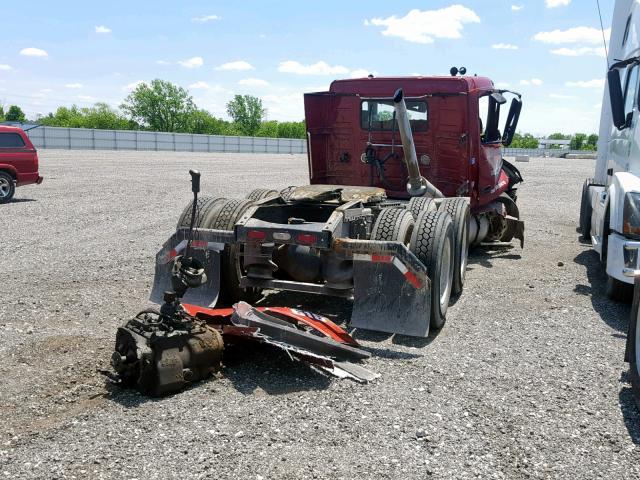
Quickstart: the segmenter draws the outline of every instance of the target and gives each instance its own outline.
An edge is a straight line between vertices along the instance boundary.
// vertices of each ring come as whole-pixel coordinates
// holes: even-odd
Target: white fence
[[[212,152],[249,153],[306,154],[306,140],[297,139],[204,135],[139,131],[103,130],[76,128],[40,127],[28,131],[28,135],[36,148],[99,150],[136,150],[159,151]]]
[[[307,149],[306,140],[298,139],[206,135],[139,131],[103,130],[76,128],[41,127],[32,129],[27,132],[36,148],[96,150],[137,150],[160,151],[211,152],[248,153],[305,154]],[[578,153],[583,154],[588,152],[563,149],[527,149],[505,148],[503,152],[504,156],[528,155],[532,157],[559,156],[569,153]]]

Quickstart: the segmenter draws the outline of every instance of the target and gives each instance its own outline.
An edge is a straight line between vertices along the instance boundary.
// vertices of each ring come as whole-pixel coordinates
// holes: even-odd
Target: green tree
[[[295,138],[302,139],[306,138],[306,125],[304,121],[299,122],[282,122],[278,123],[278,138]]]
[[[575,150],[581,150],[586,142],[587,138],[587,135],[583,133],[576,133],[576,135],[575,133],[571,139],[570,148],[570,149]]]
[[[261,121],[265,114],[261,99],[248,95],[235,95],[233,99],[227,103],[227,112],[237,126],[240,132],[245,135],[253,136],[259,131],[260,127]]]
[[[137,128],[137,125],[126,118],[122,114],[105,103],[96,103],[93,107],[85,108],[79,108],[74,105],[70,108],[64,107],[59,107],[54,114],[50,114],[40,119],[40,125],[76,128],[109,129],[125,130]]]
[[[539,147],[539,143],[537,139],[532,135],[528,133],[522,134],[516,133],[510,146],[512,148],[520,148],[535,149]]]
[[[586,146],[589,150],[593,150],[593,151],[597,150],[597,143],[599,138],[597,134],[590,134],[587,139]]]
[[[196,107],[190,94],[183,88],[166,81],[155,79],[149,84],[144,83],[137,86],[135,90],[127,97],[121,107],[133,120],[154,131],[175,132],[183,132],[188,131],[191,119]]]
[[[15,105],[11,105],[7,111],[5,115],[5,120],[15,122],[23,122],[26,120],[26,116],[20,107]]]
[[[188,132],[197,134],[220,135],[238,135],[234,125],[227,121],[212,116],[208,111],[199,109],[191,113]]]
[[[5,114],[3,105],[0,105],[0,121],[4,121],[5,119]]]

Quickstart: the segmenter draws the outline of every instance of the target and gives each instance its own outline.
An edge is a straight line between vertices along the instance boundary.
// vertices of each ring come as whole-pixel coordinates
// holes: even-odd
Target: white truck
[[[640,409],[640,330],[638,326],[640,314],[640,264],[639,260],[640,238],[640,66],[640,0],[616,0],[614,11],[607,63],[608,67],[600,123],[597,161],[594,178],[585,180],[582,192],[579,227],[584,239],[590,240],[606,266],[607,282],[607,295],[614,300],[628,301],[633,296],[633,304],[629,324],[624,360],[630,364],[629,372],[636,402]]]
[[[579,224],[580,231],[584,239],[590,241],[606,267],[607,280],[606,293],[611,299],[625,302],[631,298],[635,274],[639,274],[638,253],[640,246],[640,130],[639,126],[640,108],[639,82],[640,78],[640,2],[636,0],[617,0],[615,6],[608,55],[608,69],[602,105],[595,176],[586,180],[583,185]]]

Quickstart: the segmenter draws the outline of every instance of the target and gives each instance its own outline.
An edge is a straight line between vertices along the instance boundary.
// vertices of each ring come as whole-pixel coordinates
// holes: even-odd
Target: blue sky
[[[268,110],[268,119],[298,120],[303,118],[302,92],[326,89],[332,79],[373,73],[377,75],[446,74],[451,66],[466,66],[469,73],[488,76],[498,84],[522,92],[524,103],[519,130],[535,133],[597,131],[606,65],[595,0],[448,1],[432,0],[287,2],[283,1],[127,1],[93,2],[35,0],[3,17],[0,56],[0,103],[21,105],[30,116],[45,114],[60,105],[88,106],[99,100],[117,106],[136,83],[160,77],[188,88],[199,107],[225,117],[225,104],[235,93],[261,96]],[[610,25],[614,1],[601,0],[605,29]]]

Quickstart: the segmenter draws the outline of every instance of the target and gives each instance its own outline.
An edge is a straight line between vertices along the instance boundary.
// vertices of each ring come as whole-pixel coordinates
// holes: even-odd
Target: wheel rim
[[[442,252],[440,274],[440,308],[442,312],[447,308],[449,301],[451,290],[451,278],[453,271],[453,266],[451,260],[451,242],[447,241],[444,246]]]
[[[468,262],[468,227],[467,223],[465,223],[460,246],[461,247],[460,262],[460,279],[464,278]]]
[[[11,186],[10,181],[3,177],[0,177],[0,198],[7,198],[11,190]]]

